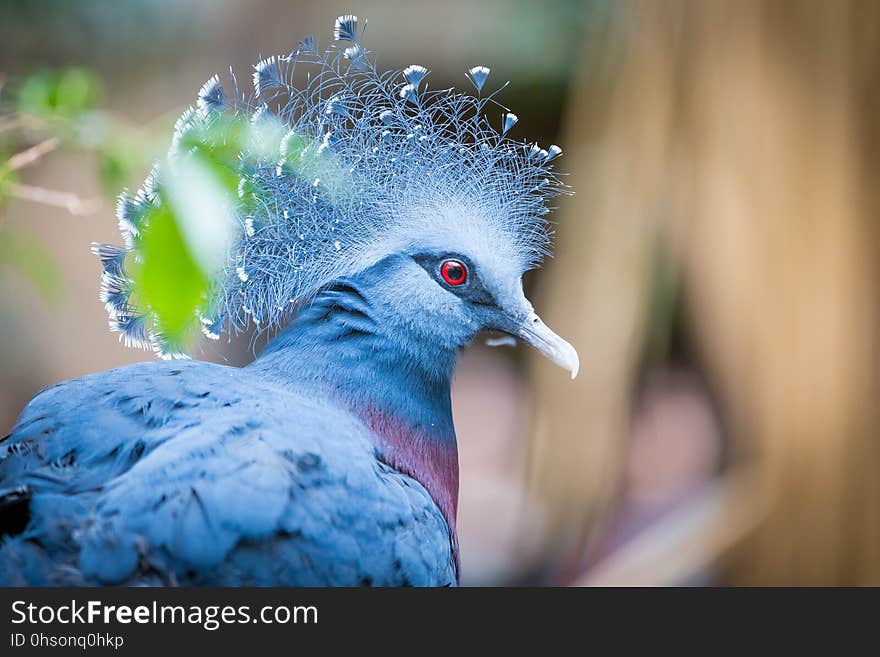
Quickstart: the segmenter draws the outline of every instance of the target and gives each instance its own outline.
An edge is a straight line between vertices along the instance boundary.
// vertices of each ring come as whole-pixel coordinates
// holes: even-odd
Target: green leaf
[[[139,237],[138,246],[141,256],[141,262],[132,264],[132,277],[135,283],[136,296],[133,302],[140,307],[151,310],[155,315],[158,329],[169,343],[183,349],[195,339],[197,330],[196,310],[202,305],[207,295],[210,281],[194,257],[170,208],[164,204],[155,209],[146,220],[144,229]]]
[[[34,115],[49,120],[70,121],[96,108],[102,95],[100,82],[96,75],[86,69],[80,68],[70,68],[60,71],[44,71],[31,76],[23,81],[18,89],[17,100],[17,108],[20,112]]]

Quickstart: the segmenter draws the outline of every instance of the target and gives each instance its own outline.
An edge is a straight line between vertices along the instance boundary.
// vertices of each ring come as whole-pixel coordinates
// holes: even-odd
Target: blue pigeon
[[[0,583],[7,585],[456,585],[459,574],[456,523],[459,467],[449,388],[458,351],[484,329],[503,332],[533,346],[576,376],[577,352],[542,322],[523,293],[522,274],[537,266],[549,248],[548,201],[567,190],[551,163],[561,150],[516,141],[508,135],[518,119],[484,91],[490,70],[480,65],[467,72],[476,94],[427,88],[428,69],[417,65],[381,74],[363,44],[356,16],[337,18],[333,46],[320,53],[312,36],[289,55],[265,59],[255,66],[252,94],[226,93],[216,75],[201,88],[197,104],[179,119],[168,158],[156,166],[139,192],[120,196],[117,211],[125,246],[94,245],[103,265],[101,298],[125,344],[153,350],[163,358],[59,383],[42,391],[29,403],[0,448]],[[157,207],[174,195],[174,179],[193,155],[193,135],[205,135],[229,116],[245,120],[251,146],[237,154],[238,194],[227,200],[233,235],[207,298],[193,319],[209,338],[245,330],[272,331],[274,338],[251,364],[240,369],[186,358],[130,275]],[[198,237],[209,243],[220,231],[208,225]],[[499,128],[486,116],[489,108],[501,109]]]

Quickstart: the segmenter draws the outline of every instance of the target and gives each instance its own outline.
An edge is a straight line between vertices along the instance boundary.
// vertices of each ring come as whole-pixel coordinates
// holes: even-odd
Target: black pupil
[[[460,263],[453,261],[449,261],[446,265],[446,274],[448,279],[453,282],[459,282],[464,279],[465,274],[464,267]]]

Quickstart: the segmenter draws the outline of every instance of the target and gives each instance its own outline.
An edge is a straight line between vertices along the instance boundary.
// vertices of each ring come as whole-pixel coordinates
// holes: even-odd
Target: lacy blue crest
[[[281,327],[299,304],[336,278],[353,274],[433,228],[426,208],[456,205],[473,209],[473,221],[484,221],[524,270],[538,265],[549,249],[548,203],[566,189],[551,163],[562,149],[517,141],[508,135],[519,119],[495,99],[496,92],[484,93],[490,70],[480,65],[466,71],[477,95],[450,89],[429,89],[427,68],[414,64],[402,70],[379,71],[362,42],[356,15],[336,18],[333,32],[336,42],[321,53],[313,36],[306,37],[290,55],[266,57],[254,65],[252,93],[246,94],[225,91],[217,75],[208,80],[198,93],[196,108],[186,110],[176,124],[169,157],[179,155],[190,135],[224,117],[244,120],[251,128],[237,161],[236,236],[225,266],[216,273],[211,294],[196,314],[205,336],[216,339],[224,329],[238,333],[252,324],[263,330]],[[152,349],[164,357],[183,356],[161,337],[155,313],[132,303],[133,282],[126,272],[126,259],[139,257],[136,240],[152,210],[163,203],[158,164],[137,193],[120,195],[116,211],[125,246],[95,245],[93,250],[103,263],[101,299],[107,307],[111,326],[128,345]],[[488,119],[489,107],[502,111],[496,126]]]

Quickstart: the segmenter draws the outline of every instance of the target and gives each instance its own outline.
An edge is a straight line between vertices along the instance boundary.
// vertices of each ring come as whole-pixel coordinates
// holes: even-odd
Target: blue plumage
[[[414,243],[446,239],[451,233],[463,241],[475,236],[493,240],[496,249],[523,270],[537,265],[549,247],[547,203],[564,189],[551,161],[562,151],[555,145],[548,151],[508,136],[518,119],[486,91],[490,68],[476,65],[467,72],[477,96],[450,89],[429,89],[427,68],[414,64],[401,71],[378,72],[360,42],[357,17],[348,15],[338,18],[333,32],[338,43],[319,54],[312,38],[288,55],[267,57],[254,66],[252,94],[226,93],[218,76],[210,77],[198,94],[196,107],[187,109],[177,122],[168,161],[158,163],[136,195],[123,194],[118,205],[119,222],[130,258],[140,258],[137,237],[149,222],[150,209],[162,204],[166,189],[195,142],[225,147],[225,133],[213,128],[244,122],[247,134],[234,168],[239,179],[238,198],[232,200],[233,244],[216,274],[212,295],[198,311],[206,334],[215,338],[225,326],[237,332],[255,324],[260,331],[282,326],[301,303],[333,279],[356,272]],[[107,305],[113,329],[121,332],[128,344],[155,350],[164,356],[180,356],[178,345],[166,343],[152,309],[140,306],[133,295],[119,296],[118,289],[131,290],[126,271],[115,262],[105,272],[102,299]],[[434,207],[454,208],[456,212],[437,217]],[[501,121],[487,115],[489,109],[503,109]],[[201,232],[220,231],[218,224]]]
[[[240,369],[186,360],[135,365],[58,384],[36,395],[0,447],[0,584],[445,585],[457,583],[458,458],[449,387],[458,351],[484,329],[502,331],[532,345],[575,375],[579,366],[575,350],[543,324],[523,294],[521,277],[549,247],[545,202],[561,189],[549,163],[562,151],[517,143],[506,136],[518,118],[505,110],[497,130],[485,118],[487,67],[475,67],[468,72],[478,96],[427,89],[428,70],[415,64],[400,72],[378,73],[362,45],[356,16],[342,16],[335,25],[339,48],[319,55],[311,37],[289,56],[264,59],[254,69],[254,98],[226,94],[215,76],[201,88],[196,105],[178,120],[170,158],[152,172],[139,192],[119,198],[118,213],[125,247],[95,246],[103,267],[101,298],[127,344],[178,356],[160,333],[153,309],[138,306],[136,284],[126,269],[141,256],[140,243],[153,209],[180,193],[164,168],[182,171],[190,155],[190,133],[220,124],[227,114],[247,117],[250,149],[237,155],[240,203],[230,210],[237,227],[234,241],[223,251],[204,233],[203,242],[226,258],[198,317],[209,337],[256,322],[260,328],[286,326],[250,366]],[[295,67],[312,65],[312,74],[299,88],[293,84]],[[229,208],[200,208],[209,216]]]
[[[0,581],[7,585],[153,584],[244,585],[440,585],[456,583],[451,534],[426,489],[375,458],[367,427],[337,406],[264,379],[257,374],[208,363],[187,361],[136,365],[55,385],[31,402],[3,447],[0,480],[29,486],[33,492],[29,530],[5,540],[0,547]]]

